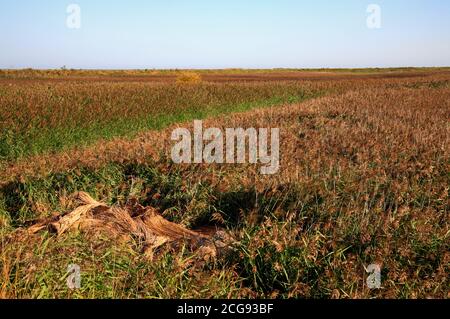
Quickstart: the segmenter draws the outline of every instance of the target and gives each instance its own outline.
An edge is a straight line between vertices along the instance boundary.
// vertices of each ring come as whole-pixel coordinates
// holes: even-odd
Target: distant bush
[[[176,81],[177,83],[182,84],[197,84],[201,82],[202,80],[200,74],[194,72],[190,72],[186,71],[187,72],[182,72],[177,76]]]

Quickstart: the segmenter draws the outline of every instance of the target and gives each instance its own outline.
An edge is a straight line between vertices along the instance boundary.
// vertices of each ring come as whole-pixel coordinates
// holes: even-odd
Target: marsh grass
[[[121,155],[112,155],[106,163],[91,149],[89,155],[90,165],[81,165],[78,157],[67,150],[65,169],[53,170],[45,162],[30,163],[45,172],[37,175],[25,172],[6,178],[0,189],[0,297],[5,298],[429,298],[447,298],[450,271],[449,178],[448,122],[450,94],[446,77],[433,77],[417,79],[340,82],[298,91],[298,86],[277,89],[274,83],[264,89],[239,85],[224,87],[209,86],[209,90],[228,95],[236,90],[261,90],[251,96],[257,101],[237,103],[246,93],[223,104],[211,103],[201,111],[195,110],[168,117],[166,122],[189,120],[193,117],[234,112],[228,117],[208,118],[207,125],[213,127],[277,126],[282,129],[281,153],[282,161],[280,175],[266,178],[256,175],[257,170],[254,166],[204,165],[177,166],[163,153],[155,159],[130,152],[126,160],[117,160]],[[229,253],[199,268],[188,261],[194,257],[186,248],[176,252],[162,249],[157,260],[150,262],[132,245],[113,244],[107,238],[92,242],[82,232],[68,233],[60,237],[45,233],[19,240],[13,240],[15,234],[34,220],[70,211],[75,207],[70,194],[82,190],[108,205],[122,205],[132,200],[159,210],[165,218],[191,228],[211,226],[226,229],[237,241]],[[374,262],[382,266],[382,289],[369,290],[365,282],[367,276],[364,267]],[[71,292],[66,286],[67,266],[72,263],[80,264],[82,272],[82,288]],[[250,110],[260,106],[261,94],[268,100],[273,107]],[[280,107],[278,103],[299,98],[304,102]],[[151,142],[163,135],[151,132],[145,137]],[[316,99],[307,99],[325,88],[328,93]],[[284,89],[281,99],[269,95]],[[182,100],[189,95],[177,90]],[[101,94],[112,93],[105,86]],[[35,87],[32,97],[43,87]],[[133,101],[126,93],[123,101]],[[290,89],[303,93],[294,96]]]
[[[323,90],[311,90],[308,86],[297,84],[278,85],[267,83],[258,85],[236,84],[225,85],[205,84],[193,86],[163,85],[151,85],[133,84],[126,86],[116,84],[100,85],[95,89],[88,85],[75,85],[68,87],[58,85],[47,88],[40,85],[30,88],[15,87],[7,89],[5,95],[0,96],[0,104],[10,106],[0,111],[0,160],[13,161],[27,156],[60,151],[89,145],[100,139],[107,140],[117,137],[133,138],[141,132],[149,130],[158,130],[166,127],[170,124],[254,109],[288,103],[298,102],[321,95]]]

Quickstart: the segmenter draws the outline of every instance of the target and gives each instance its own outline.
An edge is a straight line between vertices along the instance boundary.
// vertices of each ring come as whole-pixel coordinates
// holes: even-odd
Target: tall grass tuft
[[[198,84],[202,82],[202,79],[200,74],[194,72],[188,71],[184,71],[186,72],[182,72],[177,76],[176,81],[179,84]]]

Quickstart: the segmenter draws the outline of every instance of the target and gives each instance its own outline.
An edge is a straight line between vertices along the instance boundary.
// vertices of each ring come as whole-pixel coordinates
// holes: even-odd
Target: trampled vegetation
[[[400,298],[448,297],[450,265],[449,166],[450,73],[445,70],[396,70],[358,75],[328,73],[303,76],[292,71],[264,73],[229,72],[239,78],[244,74],[249,78],[230,79],[226,73],[210,75],[200,72],[203,81],[189,84],[176,83],[176,78],[141,79],[136,74],[94,75],[76,74],[29,77],[6,75],[0,81],[0,179],[0,297],[61,298],[224,298],[237,297],[260,298],[357,298],[377,297]],[[142,242],[133,232],[124,239],[107,232],[93,234],[82,227],[57,235],[49,228],[32,234],[24,231],[37,222],[56,221],[60,214],[74,211],[79,205],[73,195],[81,190],[105,205],[123,208],[134,218],[141,218],[140,208],[151,207],[167,220],[200,234],[215,229],[227,233],[233,242],[225,252],[208,259],[191,247],[157,246],[151,258],[143,252]],[[281,171],[274,176],[261,176],[256,165],[175,165],[170,159],[170,133],[174,127],[190,127],[196,118],[204,118],[208,127],[279,127],[281,131]],[[367,288],[365,266],[375,263],[382,267],[382,289]],[[71,291],[66,284],[68,264],[79,264],[82,274],[81,289]]]

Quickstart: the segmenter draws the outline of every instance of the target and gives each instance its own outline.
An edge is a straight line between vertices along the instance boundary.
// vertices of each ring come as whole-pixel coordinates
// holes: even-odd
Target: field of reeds
[[[151,71],[63,71],[1,71],[0,79],[0,298],[449,298],[450,276],[450,153],[450,71],[446,69],[340,70],[305,70]],[[172,130],[177,127],[191,128],[194,119],[204,119],[204,125],[210,127],[280,127],[280,172],[271,176],[260,175],[256,164],[176,165],[170,158]],[[366,266],[377,263],[381,268],[381,289],[370,289],[367,285]],[[69,289],[66,282],[70,263],[80,265],[81,284],[79,289]]]

